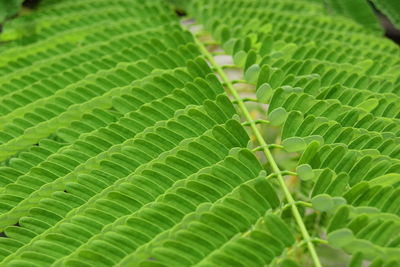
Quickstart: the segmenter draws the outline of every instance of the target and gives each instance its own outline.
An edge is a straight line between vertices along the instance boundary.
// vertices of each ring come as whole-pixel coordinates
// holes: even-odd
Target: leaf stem
[[[263,147],[263,151],[273,170],[283,191],[288,203],[291,207],[293,215],[303,237],[304,242],[306,242],[315,266],[317,267],[321,267],[321,264],[317,255],[316,250],[309,234],[302,219],[301,215],[296,205],[296,203],[287,186],[279,168],[272,155],[265,140],[264,139],[261,133],[258,129],[251,116],[250,113],[230,80],[225,73],[221,66],[217,63],[212,55],[196,37],[195,40],[200,50],[212,66],[216,71],[222,80],[224,84],[235,99],[240,109],[248,122],[249,122],[254,134],[256,137],[259,144]]]
[[[312,204],[308,202],[302,201],[296,201],[295,204],[301,206],[309,208],[313,207],[312,206]],[[285,204],[287,205],[283,206],[282,210],[284,210],[290,206],[290,204]]]
[[[311,238],[310,241],[314,243],[324,244],[328,244],[328,241],[324,240],[325,239],[315,238]],[[306,242],[303,240],[297,244],[297,247],[299,247],[303,246]]]
[[[256,124],[270,124],[270,121],[266,120],[259,119],[251,121],[254,122]],[[244,126],[248,126],[251,125],[251,122],[247,121],[241,124]]]
[[[247,81],[242,79],[239,79],[235,80],[229,80],[228,82],[224,80],[223,83],[223,85],[227,86],[228,87],[230,86],[226,83],[228,83],[232,86],[234,84],[243,83],[247,83]],[[214,69],[218,72],[219,73],[218,69]],[[218,68],[223,71],[221,67]],[[225,76],[227,77],[226,74]]]
[[[228,65],[224,65],[220,66],[224,69],[231,68],[240,68],[240,67],[234,64],[226,64]]]
[[[243,100],[241,101],[246,102],[258,102],[258,100],[254,98],[246,97],[241,99]],[[237,102],[236,100],[232,100],[232,103],[236,104]]]
[[[283,146],[278,144],[270,144],[266,146],[271,149],[277,148],[280,149],[283,149]],[[259,146],[255,148],[251,151],[255,152],[258,151],[263,151],[264,147],[263,146]],[[296,174],[295,174],[293,175],[298,175]]]

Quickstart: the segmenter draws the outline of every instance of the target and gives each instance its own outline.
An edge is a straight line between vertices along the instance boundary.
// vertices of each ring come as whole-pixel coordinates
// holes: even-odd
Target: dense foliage
[[[323,248],[338,249],[351,256],[350,266],[399,266],[400,259],[400,48],[384,37],[370,7],[359,0],[360,13],[353,14],[346,1],[331,1],[328,10],[320,1],[302,0],[195,0],[188,1],[140,0],[42,0],[38,8],[5,23],[0,48],[0,266],[5,266],[265,266],[321,266],[320,252]],[[233,64],[224,65],[217,59],[219,54],[232,56]],[[266,144],[270,131],[280,131],[275,144]],[[255,104],[265,118],[254,118],[250,106]],[[239,70],[244,76],[239,79],[229,78],[232,70]],[[392,2],[376,0],[376,4],[390,10]],[[176,15],[175,7],[188,13],[184,21]],[[289,170],[281,151],[297,166]],[[388,10],[394,22],[398,23],[399,13]],[[245,84],[250,91],[242,92],[239,84]]]

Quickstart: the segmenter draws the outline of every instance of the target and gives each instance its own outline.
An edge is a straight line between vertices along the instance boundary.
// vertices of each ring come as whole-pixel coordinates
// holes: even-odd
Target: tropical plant
[[[384,37],[370,8],[359,0],[360,15],[351,15],[345,0],[326,8],[320,1],[302,0],[202,0],[180,1],[150,0],[81,0],[42,0],[37,9],[7,22],[0,37],[0,231],[0,265],[5,266],[298,266],[341,266],[339,250],[351,256],[350,266],[400,266],[400,48]],[[337,252],[333,259],[320,256],[326,250]],[[176,15],[176,8],[187,13],[183,19]],[[385,7],[390,6],[389,1],[375,0]],[[398,13],[390,11],[391,17],[398,18]]]

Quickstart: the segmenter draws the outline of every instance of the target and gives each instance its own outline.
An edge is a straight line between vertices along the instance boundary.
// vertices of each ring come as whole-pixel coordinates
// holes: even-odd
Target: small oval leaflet
[[[270,121],[272,125],[277,126],[282,125],[285,121],[287,117],[288,114],[284,108],[280,107],[278,108],[273,110],[269,115],[269,121]]]
[[[297,172],[299,178],[304,181],[310,180],[314,178],[314,174],[312,168],[309,164],[301,164],[303,165],[299,165],[296,169],[296,173]]]
[[[237,41],[238,40],[233,38],[223,44],[223,48],[227,53],[231,54],[233,53],[233,49],[235,44]]]
[[[244,63],[245,65],[247,55],[245,51],[242,50],[240,51],[234,55],[233,60],[234,58],[234,63],[240,67],[244,66]]]
[[[309,144],[313,142],[318,142],[321,147],[324,143],[324,138],[322,136],[318,135],[310,135],[312,136],[308,136],[304,138],[305,142],[308,144]]]
[[[339,206],[344,205],[347,203],[346,199],[342,197],[333,197],[332,199],[334,203],[334,206],[335,208]]]
[[[348,229],[339,229],[341,230],[337,230],[328,234],[328,241],[330,245],[336,248],[341,248],[345,246],[355,240],[355,239],[354,235],[352,231]]]
[[[258,88],[256,92],[256,96],[257,98],[260,103],[269,103],[271,97],[273,93],[273,89],[272,88],[268,83],[264,83]]]
[[[366,100],[359,104],[357,107],[362,109],[368,112],[370,112],[375,109],[378,105],[379,104],[379,100],[375,98],[371,98],[371,99]]]
[[[244,70],[248,70],[252,65],[256,64],[257,60],[257,54],[254,50],[250,50],[247,54],[246,60],[245,63]],[[256,83],[256,82],[257,81],[253,82]]]
[[[282,143],[282,144],[287,152],[296,152],[303,151],[306,147],[306,143],[302,138],[296,137],[290,137],[292,138],[285,139]]]
[[[222,43],[224,43],[228,41],[230,39],[231,35],[231,34],[228,27],[224,26],[221,30],[220,32],[221,34],[221,39]]]
[[[370,186],[380,185],[383,186],[389,186],[400,182],[400,174],[394,173],[389,173],[375,178],[369,181]]]
[[[332,210],[334,207],[334,202],[332,198],[332,197],[327,194],[321,194],[316,196],[311,200],[311,201],[313,208],[314,208],[319,211],[323,212]]]
[[[298,164],[302,164],[310,161],[315,155],[318,151],[320,147],[320,143],[317,141],[315,140],[308,144],[308,145],[306,149],[303,153],[300,159]]]
[[[255,84],[257,82],[259,73],[260,73],[260,66],[257,64],[253,64],[247,69],[244,76],[245,80],[249,82],[250,83]]]

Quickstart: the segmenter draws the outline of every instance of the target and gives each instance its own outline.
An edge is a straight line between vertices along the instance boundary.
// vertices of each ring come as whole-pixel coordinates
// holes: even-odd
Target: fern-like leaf
[[[376,35],[377,24],[367,3],[356,2],[364,8],[351,19],[326,13],[321,1],[293,0],[213,0],[169,1],[105,0],[65,1],[42,0],[37,10],[7,22],[1,35],[0,58],[0,225],[0,261],[3,266],[263,266],[290,266],[321,265],[318,243],[322,243],[351,255],[350,266],[360,266],[366,259],[374,266],[395,266],[399,264],[400,106],[400,49],[390,41]],[[280,129],[276,144],[266,142],[264,129],[257,124],[266,124],[267,131]],[[246,101],[268,104],[259,106],[266,118],[254,118]],[[175,4],[193,19],[181,21],[174,11]],[[348,16],[353,3],[340,1],[340,12]],[[222,65],[216,54],[230,55],[232,64]],[[295,163],[286,165],[277,149],[294,159]],[[245,84],[252,94],[244,96],[236,83]],[[239,69],[242,77],[230,79],[230,68]]]

